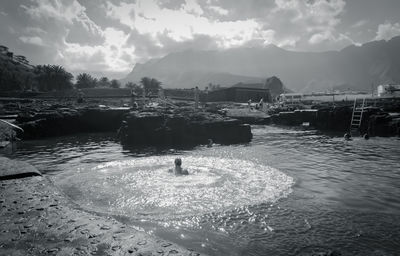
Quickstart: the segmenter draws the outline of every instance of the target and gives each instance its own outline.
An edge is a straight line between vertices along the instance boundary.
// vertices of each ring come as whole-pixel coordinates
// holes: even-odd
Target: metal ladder
[[[358,105],[360,104],[356,101],[359,100],[361,100],[356,98],[354,101],[352,116],[351,121],[350,130],[350,134],[352,134],[354,132],[359,132],[359,129],[361,125],[363,115],[366,102],[366,100],[364,97],[362,100],[361,106]]]

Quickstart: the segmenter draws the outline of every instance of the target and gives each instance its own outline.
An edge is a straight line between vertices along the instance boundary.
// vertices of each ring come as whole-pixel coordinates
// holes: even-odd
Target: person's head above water
[[[175,163],[175,167],[174,172],[176,175],[187,175],[189,174],[187,170],[186,169],[182,169],[181,164],[182,166],[182,160],[180,158],[176,158],[174,162]]]
[[[182,162],[183,161],[179,158],[176,158],[174,162],[176,166],[181,166]]]

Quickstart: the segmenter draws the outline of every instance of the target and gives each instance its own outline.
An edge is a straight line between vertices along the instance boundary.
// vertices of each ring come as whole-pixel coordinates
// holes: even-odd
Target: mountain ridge
[[[210,83],[230,86],[240,82],[246,83],[262,81],[269,77],[275,76],[279,77],[287,88],[296,91],[317,91],[337,89],[348,89],[362,91],[371,91],[371,83],[374,87],[382,83],[400,83],[400,35],[387,41],[372,41],[359,46],[351,45],[339,51],[313,52],[298,52],[286,50],[275,46],[270,46],[263,48],[236,48],[218,51],[189,50],[171,53],[161,58],[151,60],[143,64],[136,64],[131,73],[121,81],[129,81],[138,82],[142,76],[150,76],[162,81],[165,88],[189,88],[197,86],[203,88]]]

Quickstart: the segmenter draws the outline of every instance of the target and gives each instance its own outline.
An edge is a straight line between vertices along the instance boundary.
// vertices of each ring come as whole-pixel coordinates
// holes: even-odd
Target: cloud
[[[231,21],[213,21],[203,16],[204,11],[198,3],[194,0],[187,0],[184,4],[180,5],[180,9],[171,9],[161,8],[156,1],[150,0],[143,1],[139,0],[134,4],[122,3],[118,5],[108,2],[106,7],[108,16],[119,21],[123,24],[130,26],[132,30],[136,30],[139,34],[152,36],[154,44],[160,44],[159,36],[167,36],[178,43],[191,40],[198,35],[206,35],[215,39],[220,48],[226,48],[239,46],[252,39],[253,35],[260,35],[260,25],[256,21],[251,19]]]
[[[67,69],[74,72],[79,70],[100,71],[107,73],[128,72],[136,62],[143,62],[155,57],[161,57],[169,53],[190,49],[207,50],[218,50],[236,47],[266,47],[270,44],[293,50],[311,50],[318,51],[336,49],[354,42],[351,35],[341,31],[342,18],[346,11],[346,4],[344,0],[276,0],[272,1],[254,0],[239,1],[225,0],[137,0],[133,1],[117,0],[99,0],[95,2],[88,0],[20,0],[6,2],[0,9],[9,15],[0,15],[0,22],[7,20],[15,23],[11,26],[7,23],[0,31],[4,31],[10,26],[14,32],[12,36],[26,49],[25,55],[29,58],[29,52],[38,59],[42,55],[41,62],[64,65]],[[377,38],[390,37],[386,34],[396,34],[399,27],[398,23],[393,24],[385,23],[378,27]],[[364,19],[352,20],[348,27],[361,28],[367,24]],[[24,14],[10,20],[11,13]],[[13,10],[6,6],[16,5]]]
[[[211,10],[220,15],[225,16],[229,14],[229,11],[219,6],[208,6],[207,8]]]
[[[353,28],[359,28],[367,24],[369,22],[366,20],[359,20],[359,21],[355,23],[352,25],[350,26]]]
[[[41,38],[36,36],[30,37],[26,36],[22,36],[18,38],[20,39],[20,40],[25,43],[39,46],[45,46],[45,44]]]
[[[380,24],[376,33],[376,38],[375,36],[374,40],[388,40],[392,38],[393,37],[400,35],[400,23],[396,23],[392,24],[389,22],[387,20],[384,24]]]
[[[135,52],[135,47],[125,45],[129,36],[122,31],[111,27],[104,30],[105,41],[103,44],[93,45],[93,46],[74,43],[64,42],[65,48],[59,51],[58,60],[71,68],[71,70],[81,70],[98,71],[99,69],[108,72],[128,72],[131,68],[132,60],[136,60],[134,52]],[[130,59],[126,56],[130,56]]]
[[[20,37],[20,40],[26,43],[34,44],[48,47],[48,51],[53,53],[52,62],[65,66],[70,71],[74,73],[83,70],[96,72],[98,71],[114,73],[128,72],[132,65],[131,61],[135,59],[134,50],[134,46],[124,46],[129,35],[123,31],[116,28],[110,27],[103,29],[90,19],[86,12],[86,8],[75,0],[64,1],[54,0],[53,1],[47,0],[40,1],[36,0],[29,6],[24,6],[23,9],[41,27],[30,27],[24,30],[24,35]]]
[[[62,24],[73,27],[75,31],[77,29],[82,29],[80,34],[88,39],[87,35],[91,35],[100,38],[102,37],[102,32],[101,28],[88,17],[86,13],[86,8],[80,4],[77,0],[67,0],[63,1],[59,0],[34,0],[34,5],[29,6],[21,5],[25,12],[33,18],[40,20],[53,20]]]
[[[25,30],[26,33],[29,34],[38,35],[42,35],[47,34],[47,32],[41,28],[37,27],[26,27]]]
[[[317,33],[311,36],[308,42],[312,45],[323,45],[325,49],[326,48],[336,48],[338,47],[343,48],[351,44],[357,45],[361,45],[357,42],[356,42],[351,38],[348,35],[340,33],[334,33],[330,31],[324,31],[326,32]]]
[[[277,37],[278,41],[280,39],[284,40],[286,37],[295,35],[298,39],[298,43],[302,43],[303,47],[308,45],[310,36],[312,38],[311,42],[315,43],[333,39],[331,35],[335,33],[336,27],[340,22],[340,15],[344,12],[345,4],[344,0],[332,0],[328,1],[324,0],[307,1],[299,0],[275,0],[276,7],[272,9],[272,13],[268,18],[269,26],[281,28]]]

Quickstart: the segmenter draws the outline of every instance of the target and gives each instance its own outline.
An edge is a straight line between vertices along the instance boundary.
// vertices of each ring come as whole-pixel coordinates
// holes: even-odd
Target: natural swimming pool
[[[124,149],[114,139],[114,134],[90,134],[21,142],[13,156],[35,165],[69,196],[84,209],[103,215],[111,215],[121,221],[182,245],[212,255],[308,255],[314,252],[324,252],[335,249],[346,255],[396,255],[400,248],[400,140],[396,138],[372,138],[368,140],[356,139],[350,142],[344,141],[341,136],[328,135],[318,132],[272,126],[252,126],[254,137],[251,143],[227,146],[201,147],[185,150],[157,149]],[[184,167],[188,168],[191,175],[184,177],[175,177],[167,172],[168,168],[172,168],[174,157],[182,157]]]

